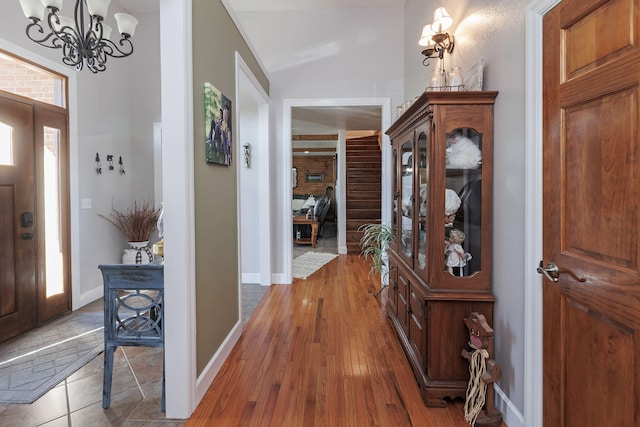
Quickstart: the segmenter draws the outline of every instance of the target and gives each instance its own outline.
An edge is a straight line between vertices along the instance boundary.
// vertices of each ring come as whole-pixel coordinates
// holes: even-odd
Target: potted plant
[[[112,208],[112,212],[108,216],[100,215],[121,231],[127,240],[130,248],[126,249],[123,258],[123,263],[134,263],[139,264],[152,262],[154,256],[148,246],[149,241],[152,231],[156,228],[161,208],[155,208],[150,201],[146,201],[140,202],[134,201],[133,206],[129,207],[126,211],[122,211]]]
[[[361,253],[365,258],[370,260],[371,265],[369,274],[382,274],[382,288],[373,296],[378,296],[388,285],[386,278],[387,269],[386,266],[387,257],[386,253],[392,234],[391,225],[382,223],[373,223],[360,226],[358,230],[364,232],[360,241]]]

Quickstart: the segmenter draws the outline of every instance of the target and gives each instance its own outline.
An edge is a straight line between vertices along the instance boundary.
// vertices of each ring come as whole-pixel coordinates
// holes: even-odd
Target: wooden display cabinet
[[[497,92],[425,92],[395,122],[386,132],[391,138],[393,167],[392,236],[389,251],[389,291],[387,309],[392,324],[403,346],[420,387],[423,399],[428,406],[445,406],[447,399],[464,398],[468,381],[468,363],[460,354],[468,339],[468,332],[462,320],[474,311],[484,314],[489,324],[493,323],[493,296],[491,292],[493,107]]]

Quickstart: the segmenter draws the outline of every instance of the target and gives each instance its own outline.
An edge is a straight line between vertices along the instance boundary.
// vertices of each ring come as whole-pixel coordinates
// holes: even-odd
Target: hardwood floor
[[[426,408],[422,402],[417,385],[402,349],[392,330],[379,299],[372,297],[378,286],[368,275],[368,266],[358,255],[341,255],[306,280],[296,279],[292,285],[272,285],[254,313],[240,339],[196,410],[187,422],[187,426],[387,426],[461,427],[470,425],[464,421],[462,402],[450,403],[447,408]]]

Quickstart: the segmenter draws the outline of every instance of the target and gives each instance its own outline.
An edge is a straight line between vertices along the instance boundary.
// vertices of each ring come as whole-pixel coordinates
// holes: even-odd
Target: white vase
[[[153,260],[153,256],[152,252],[148,246],[148,240],[143,242],[128,242],[130,248],[123,250],[122,263],[125,264],[150,264]]]

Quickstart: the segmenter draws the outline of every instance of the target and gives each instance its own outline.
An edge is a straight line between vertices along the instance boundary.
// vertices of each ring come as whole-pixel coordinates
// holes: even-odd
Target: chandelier
[[[20,0],[24,15],[31,21],[26,28],[27,38],[45,47],[55,49],[62,49],[62,62],[67,65],[74,66],[79,72],[85,66],[94,73],[105,71],[108,57],[120,58],[130,56],[133,52],[133,44],[131,40],[138,22],[133,16],[123,13],[114,13],[121,39],[115,43],[110,40],[112,28],[103,22],[111,0],[76,0],[75,6],[74,19],[61,15],[60,11],[62,7],[63,0]]]

